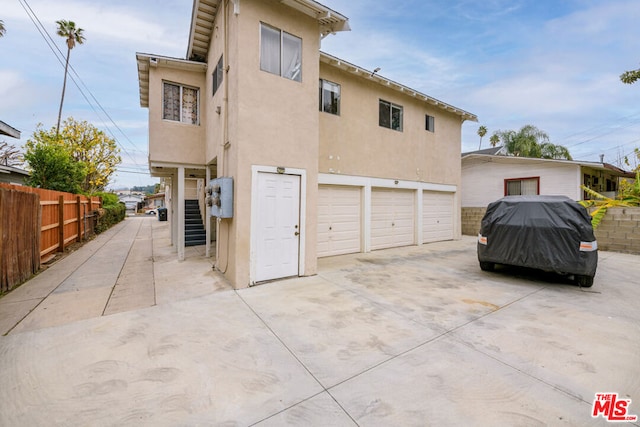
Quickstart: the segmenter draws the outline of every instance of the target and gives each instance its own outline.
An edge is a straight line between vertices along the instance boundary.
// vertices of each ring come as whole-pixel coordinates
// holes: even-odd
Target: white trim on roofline
[[[320,51],[320,62],[336,67],[342,70],[363,78],[373,81],[381,85],[388,87],[404,94],[459,116],[464,120],[477,122],[478,119],[476,115],[458,108],[425,94],[384,77],[375,72],[364,69],[349,62],[331,55],[324,52]]]

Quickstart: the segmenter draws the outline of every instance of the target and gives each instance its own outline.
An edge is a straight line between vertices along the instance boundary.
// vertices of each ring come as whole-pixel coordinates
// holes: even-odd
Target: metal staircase
[[[200,210],[198,200],[185,200],[185,246],[193,246],[204,245],[206,242],[206,232],[203,224]]]

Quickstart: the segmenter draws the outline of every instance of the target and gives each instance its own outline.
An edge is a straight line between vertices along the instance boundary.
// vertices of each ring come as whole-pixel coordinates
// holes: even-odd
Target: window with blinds
[[[199,123],[199,89],[180,85],[179,84],[163,82],[163,119],[196,125]]]
[[[505,179],[505,196],[516,195],[539,195],[539,177],[535,177],[531,178]]]

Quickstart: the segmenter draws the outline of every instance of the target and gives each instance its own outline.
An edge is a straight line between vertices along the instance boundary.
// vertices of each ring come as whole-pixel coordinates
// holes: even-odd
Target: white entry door
[[[258,177],[258,215],[256,231],[258,235],[256,239],[257,244],[255,256],[256,274],[255,281],[257,282],[299,275],[300,198],[300,176],[259,172]]]

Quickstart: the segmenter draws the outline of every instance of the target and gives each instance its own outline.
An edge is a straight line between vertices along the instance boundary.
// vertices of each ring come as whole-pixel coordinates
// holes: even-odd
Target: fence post
[[[59,198],[59,241],[58,252],[64,252],[64,196],[60,195]]]
[[[77,194],[76,199],[76,207],[77,229],[77,236],[76,241],[78,242],[82,242],[82,230],[81,209],[81,196]]]

